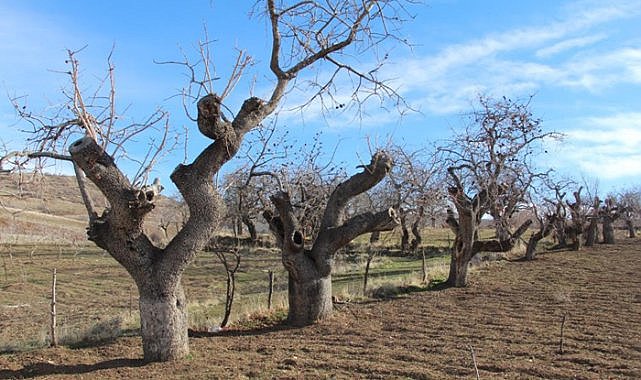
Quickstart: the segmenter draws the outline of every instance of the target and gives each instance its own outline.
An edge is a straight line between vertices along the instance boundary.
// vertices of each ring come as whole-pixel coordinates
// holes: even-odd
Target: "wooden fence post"
[[[272,308],[272,301],[274,286],[274,273],[271,269],[268,273],[269,278],[269,282],[268,301],[268,309],[271,310]]]
[[[57,339],[56,330],[57,323],[56,302],[56,289],[57,273],[56,268],[54,268],[52,277],[51,298],[51,346],[56,347],[58,343]]]

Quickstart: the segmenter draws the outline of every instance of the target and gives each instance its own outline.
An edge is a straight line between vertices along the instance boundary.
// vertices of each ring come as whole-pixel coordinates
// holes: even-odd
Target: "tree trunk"
[[[472,257],[472,249],[471,244],[464,244],[459,247],[456,247],[454,252],[452,252],[449,276],[447,282],[448,285],[455,287],[466,287],[468,283],[468,279],[467,279],[469,263]]]
[[[263,213],[281,249],[283,264],[289,275],[289,302],[288,323],[297,326],[304,326],[329,317],[333,311],[331,277],[334,253],[358,236],[375,231],[389,231],[399,224],[398,216],[393,209],[376,212],[365,212],[344,220],[344,210],[350,199],[370,189],[382,180],[388,173],[392,165],[392,158],[381,151],[372,156],[371,163],[364,167],[363,171],[354,175],[342,182],[335,188],[327,202],[318,233],[310,249],[305,249],[305,237],[302,231],[302,224],[295,214],[289,194],[281,191],[271,196],[270,199],[278,212],[278,216],[268,211]]]
[[[585,244],[586,247],[590,247],[594,246],[597,242],[598,236],[598,218],[596,217],[591,217],[586,231]]]
[[[635,238],[636,236],[634,225],[632,220],[631,219],[627,219],[625,222],[626,227],[628,231],[628,237],[631,238]]]
[[[249,216],[245,215],[243,215],[242,220],[243,224],[247,227],[248,232],[250,236],[250,240],[253,245],[258,241],[257,232],[255,225]]]
[[[400,219],[401,223],[401,240],[400,247],[402,252],[407,252],[409,248],[409,232],[407,228],[406,220],[406,216],[403,214]]]
[[[288,324],[295,326],[306,326],[329,317],[333,311],[332,294],[331,274],[325,277],[318,275],[304,276],[296,281],[290,273],[288,294],[289,298]]]
[[[234,228],[235,237],[240,237],[243,233],[243,223],[241,218],[235,218],[235,230]]]
[[[370,240],[369,238],[370,243],[374,243],[380,241],[380,231],[375,231],[370,234]]]
[[[508,228],[504,223],[502,218],[498,218],[496,219],[495,220],[495,235],[497,240],[501,241],[508,240],[510,237],[510,233]]]
[[[615,241],[614,228],[612,219],[607,216],[606,215],[603,219],[603,243],[606,244],[615,244]]]
[[[569,246],[571,250],[576,251],[582,250],[581,249],[581,237],[580,235],[582,231],[580,230],[581,226],[574,223],[569,227],[567,234],[568,237],[571,242]]]
[[[148,362],[182,359],[189,354],[188,339],[188,320],[186,299],[181,284],[173,285],[165,283],[152,284],[146,283],[139,285],[140,301],[141,333],[143,344],[144,360]]]
[[[463,287],[467,286],[467,278],[469,262],[475,254],[473,248],[477,228],[474,216],[459,213],[459,217],[454,244],[452,251],[449,276],[447,282],[450,286],[459,287]]]
[[[424,248],[422,251],[421,249],[422,257],[422,283],[426,284],[428,282],[427,265],[427,261],[426,256]]]
[[[414,237],[411,242],[410,249],[413,253],[417,250],[420,245],[422,241],[422,239],[420,231],[420,219],[417,219],[412,225],[412,226],[411,230]]]
[[[542,233],[538,232],[536,233],[531,235],[527,245],[525,257],[528,261],[534,260],[536,255],[536,248],[538,244],[539,241],[543,238]]]
[[[370,267],[374,256],[374,251],[370,248],[368,252],[366,263],[365,272],[364,271],[363,291],[363,295],[366,295],[369,276]]]

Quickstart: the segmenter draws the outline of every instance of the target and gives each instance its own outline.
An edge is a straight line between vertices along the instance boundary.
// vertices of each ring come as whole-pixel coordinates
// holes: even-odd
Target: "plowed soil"
[[[99,346],[77,349],[59,348],[0,355],[0,378],[44,377],[121,378],[302,378],[419,378],[476,378],[475,361],[481,379],[535,379],[641,379],[641,240],[626,239],[614,246],[602,246],[577,252],[559,252],[543,254],[534,262],[513,261],[493,263],[474,271],[469,288],[426,291],[391,300],[337,305],[337,312],[331,320],[307,328],[289,329],[279,326],[265,326],[254,329],[237,329],[190,339],[191,356],[179,362],[146,364],[141,361],[141,343],[139,337],[127,337]]]

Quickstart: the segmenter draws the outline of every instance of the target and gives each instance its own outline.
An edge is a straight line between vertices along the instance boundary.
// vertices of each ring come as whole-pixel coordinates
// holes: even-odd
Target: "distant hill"
[[[87,213],[74,176],[44,175],[40,173],[1,173],[0,178],[0,244],[35,244],[42,243],[65,244],[82,244],[86,242]],[[169,236],[175,233],[177,226],[182,220],[179,203],[170,198],[162,196],[156,201],[156,207],[149,217],[146,226],[151,237],[160,241],[166,238],[164,231],[160,228],[161,224],[165,225]],[[108,205],[107,200],[93,184],[89,183],[89,192],[96,207],[101,211]]]

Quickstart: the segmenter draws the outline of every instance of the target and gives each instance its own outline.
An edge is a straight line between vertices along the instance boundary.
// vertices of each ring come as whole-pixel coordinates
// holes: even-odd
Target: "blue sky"
[[[348,110],[322,116],[314,105],[301,113],[282,114],[278,122],[301,142],[323,129],[323,138],[330,147],[340,141],[338,159],[351,162],[368,157],[368,141],[382,145],[390,139],[414,148],[449,136],[452,128],[463,126],[462,114],[469,111],[478,94],[519,98],[535,94],[531,107],[546,129],[566,133],[566,140],[550,147],[544,163],[576,178],[599,179],[602,192],[641,184],[641,1],[526,1],[430,0],[412,9],[417,18],[405,25],[403,32],[414,48],[394,47],[384,71],[401,93],[419,112],[400,117],[398,113],[369,106],[362,121],[355,121]],[[258,92],[269,85],[271,78],[266,54],[269,48],[268,29],[265,20],[247,17],[252,1],[112,1],[106,2],[25,0],[0,2],[0,137],[9,148],[20,148],[24,139],[7,96],[28,95],[28,104],[37,110],[58,102],[66,77],[53,71],[65,69],[66,50],[87,46],[79,56],[85,78],[102,75],[107,54],[115,44],[114,56],[119,106],[129,105],[128,117],[141,119],[160,106],[170,111],[172,126],[186,126],[190,131],[189,159],[208,142],[197,135],[197,127],[186,118],[175,95],[186,82],[180,68],[157,64],[153,61],[181,59],[181,49],[192,55],[206,24],[213,46],[218,73],[223,77],[231,67],[236,48],[246,49],[256,63],[230,101],[240,102],[254,82]],[[167,182],[168,173],[184,158],[181,152],[158,165],[156,174]],[[295,106],[300,94],[292,94],[287,101]]]

